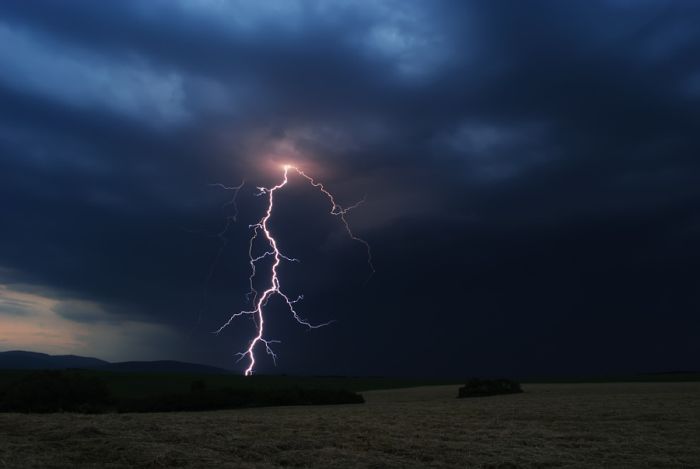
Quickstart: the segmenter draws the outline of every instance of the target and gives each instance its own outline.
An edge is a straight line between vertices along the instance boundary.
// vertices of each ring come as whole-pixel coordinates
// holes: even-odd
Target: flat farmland
[[[700,382],[676,383],[523,384],[524,394],[456,400],[458,386],[438,386],[363,392],[366,404],[337,406],[260,408],[196,413],[79,415],[68,413],[48,415],[0,414],[0,467],[72,468],[105,467],[231,467],[242,468],[309,467],[415,468],[422,467],[535,468],[551,467],[668,468],[700,468]]]

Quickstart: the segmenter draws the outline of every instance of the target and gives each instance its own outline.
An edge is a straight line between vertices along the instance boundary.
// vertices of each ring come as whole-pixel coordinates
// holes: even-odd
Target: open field
[[[700,383],[538,384],[523,385],[524,394],[472,399],[456,399],[457,385],[365,392],[366,404],[341,406],[261,408],[200,413],[79,415],[73,414],[34,415],[0,414],[0,467],[231,467],[256,468],[279,467],[373,467],[377,468],[436,467],[531,468],[553,467],[700,468]]]

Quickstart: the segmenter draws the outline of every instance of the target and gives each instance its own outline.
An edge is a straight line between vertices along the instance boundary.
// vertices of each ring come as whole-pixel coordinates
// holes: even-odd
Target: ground
[[[426,467],[536,468],[550,467],[663,468],[700,468],[700,383],[535,384],[523,385],[523,394],[456,400],[458,385],[365,392],[366,404],[317,407],[281,407],[195,413],[78,415],[72,414],[36,415],[0,414],[0,467],[74,468],[105,467],[190,467],[194,468],[353,467],[395,468]]]

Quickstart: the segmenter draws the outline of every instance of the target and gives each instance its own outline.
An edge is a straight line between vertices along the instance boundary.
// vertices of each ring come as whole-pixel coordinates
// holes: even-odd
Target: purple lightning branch
[[[254,352],[256,345],[262,344],[275,363],[277,358],[270,345],[278,341],[264,338],[264,317],[263,310],[272,296],[277,295],[283,299],[297,322],[311,329],[315,329],[328,325],[331,321],[322,324],[314,325],[301,318],[293,306],[304,297],[302,295],[293,300],[280,290],[280,281],[277,270],[282,261],[299,262],[299,260],[285,256],[280,252],[276,240],[269,231],[267,224],[272,216],[275,192],[285,186],[288,182],[288,174],[290,169],[294,170],[301,176],[307,179],[313,187],[317,187],[329,198],[332,205],[330,213],[341,218],[350,237],[354,240],[364,244],[367,250],[367,258],[371,273],[368,280],[375,272],[372,262],[370,247],[366,241],[354,235],[345,217],[346,213],[364,202],[364,199],[351,207],[343,208],[336,203],[331,193],[327,191],[321,183],[317,183],[309,176],[295,166],[285,165],[283,182],[271,188],[259,187],[256,196],[267,196],[269,201],[267,210],[259,222],[250,226],[254,231],[249,243],[249,255],[251,270],[249,281],[250,290],[246,296],[253,301],[256,309],[248,311],[241,311],[232,315],[229,319],[215,334],[219,333],[238,317],[246,315],[252,316],[256,325],[257,331],[256,336],[251,340],[247,349],[243,352],[238,353],[239,361],[245,358],[249,358],[249,365],[245,371],[246,376],[251,375],[256,362]],[[253,281],[258,273],[257,262],[271,256],[274,260],[270,272],[268,287],[261,293],[254,288]],[[257,257],[253,257],[253,244],[257,238],[262,238],[269,246],[265,252]],[[232,200],[226,204],[235,204],[236,196],[242,185],[235,187],[227,187],[221,184],[211,184],[236,191]],[[228,217],[226,227],[218,236],[222,238],[230,223],[236,219],[236,215]],[[215,264],[219,259],[223,248],[218,252]],[[212,275],[211,270],[207,282]]]

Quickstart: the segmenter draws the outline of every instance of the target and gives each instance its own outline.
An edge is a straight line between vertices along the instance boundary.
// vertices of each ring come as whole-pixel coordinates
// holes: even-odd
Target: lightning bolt
[[[337,204],[331,193],[322,185],[295,166],[285,165],[283,181],[279,184],[271,188],[259,187],[256,196],[268,196],[268,206],[264,216],[255,224],[248,226],[254,230],[249,243],[249,261],[252,273],[249,278],[249,284],[250,290],[246,296],[253,301],[256,309],[248,311],[241,311],[232,315],[214,334],[217,334],[230,325],[233,320],[244,315],[252,316],[256,325],[257,332],[246,350],[237,354],[239,361],[248,358],[250,363],[245,371],[246,377],[252,374],[256,361],[254,353],[255,347],[260,344],[264,345],[267,354],[271,356],[276,365],[277,356],[272,349],[271,344],[279,341],[264,338],[264,309],[271,297],[276,295],[282,298],[296,321],[310,329],[315,329],[328,325],[331,321],[322,324],[314,325],[299,316],[295,309],[295,305],[303,296],[293,299],[288,296],[281,290],[280,281],[277,270],[282,261],[299,262],[299,260],[283,255],[278,248],[277,241],[272,235],[268,228],[268,224],[273,212],[275,192],[285,186],[288,182],[289,171],[293,170],[306,179],[328,197],[332,205],[330,213],[341,218],[347,232],[352,239],[365,245],[367,252],[367,259],[371,272],[367,280],[375,273],[369,244],[364,240],[354,235],[345,217],[346,213],[363,203],[367,197],[352,206],[345,208]],[[270,270],[268,287],[261,293],[254,288],[254,279],[258,273],[257,262],[269,257],[273,257],[274,261]],[[268,244],[267,250],[257,257],[253,257],[253,247],[255,240],[261,238]],[[225,240],[224,235],[232,218],[229,217],[225,228],[218,236]],[[242,185],[232,188],[220,185],[226,189],[235,190],[236,196]],[[221,255],[223,245],[216,258],[216,263]],[[235,195],[231,203],[235,204]],[[207,282],[211,276],[210,272]]]

